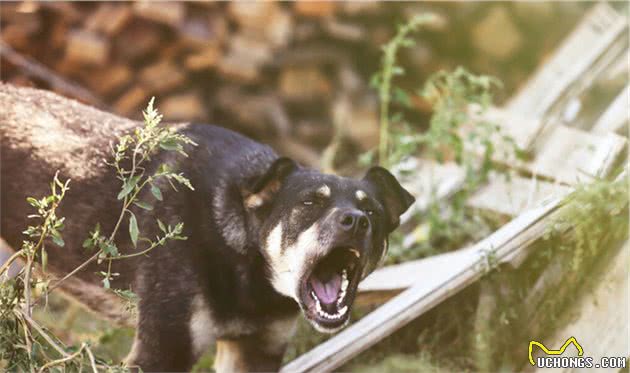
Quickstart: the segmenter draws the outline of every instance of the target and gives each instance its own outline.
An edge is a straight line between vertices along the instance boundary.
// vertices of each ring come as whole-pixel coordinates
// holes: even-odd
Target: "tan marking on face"
[[[360,201],[365,200],[363,199],[367,198],[367,194],[363,191],[361,190],[357,190],[355,193],[355,197]]]
[[[299,301],[298,287],[299,281],[309,257],[313,257],[320,244],[319,239],[320,234],[319,223],[315,222],[313,225],[299,235],[295,243],[291,247],[282,248],[282,227],[281,223],[274,228],[267,238],[265,247],[270,263],[270,267],[272,271],[272,284],[275,290],[284,295]]]
[[[254,209],[259,207],[263,204],[263,200],[260,196],[256,195],[251,195],[245,199],[245,204],[246,208],[250,209]]]
[[[329,186],[325,184],[319,188],[316,192],[319,196],[323,197],[328,198],[331,196],[331,190]]]

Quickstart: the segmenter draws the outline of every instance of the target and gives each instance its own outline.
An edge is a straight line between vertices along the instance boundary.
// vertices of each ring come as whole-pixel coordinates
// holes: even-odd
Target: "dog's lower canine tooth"
[[[349,251],[354,254],[357,258],[360,258],[360,254],[358,250],[354,249],[350,249]]]

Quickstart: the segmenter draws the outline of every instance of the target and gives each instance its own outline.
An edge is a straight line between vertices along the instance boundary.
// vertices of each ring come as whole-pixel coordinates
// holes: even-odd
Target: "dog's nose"
[[[357,210],[350,210],[352,211],[347,211],[341,214],[340,219],[340,225],[344,230],[356,232],[357,231],[364,231],[368,229],[370,224],[366,214],[361,211]]]

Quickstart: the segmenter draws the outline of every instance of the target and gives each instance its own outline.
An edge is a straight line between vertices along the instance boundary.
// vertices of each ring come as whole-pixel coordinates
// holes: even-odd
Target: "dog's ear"
[[[376,190],[383,204],[385,211],[388,224],[386,230],[388,234],[400,225],[400,217],[411,205],[416,200],[408,191],[404,189],[392,174],[384,168],[376,166],[369,169],[363,179],[371,184]]]
[[[285,178],[298,168],[296,162],[289,158],[282,157],[273,162],[273,163],[263,175],[255,181],[245,197],[244,201],[246,209],[255,209],[264,205],[270,202],[280,188]]]

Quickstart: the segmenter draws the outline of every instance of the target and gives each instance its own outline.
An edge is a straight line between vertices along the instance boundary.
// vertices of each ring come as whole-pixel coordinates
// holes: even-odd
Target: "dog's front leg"
[[[273,372],[279,370],[289,340],[293,335],[295,330],[297,315],[289,315],[289,316],[272,321],[268,323],[258,332],[252,335],[228,339],[221,339],[217,340],[217,350],[214,367],[216,371],[220,373],[237,372]]]
[[[284,349],[280,352],[267,351],[261,343],[260,339],[251,337],[237,338],[239,339],[223,340],[217,340],[217,351],[214,366],[215,370],[219,373],[223,373],[258,372],[273,372],[278,370],[282,361]]]

